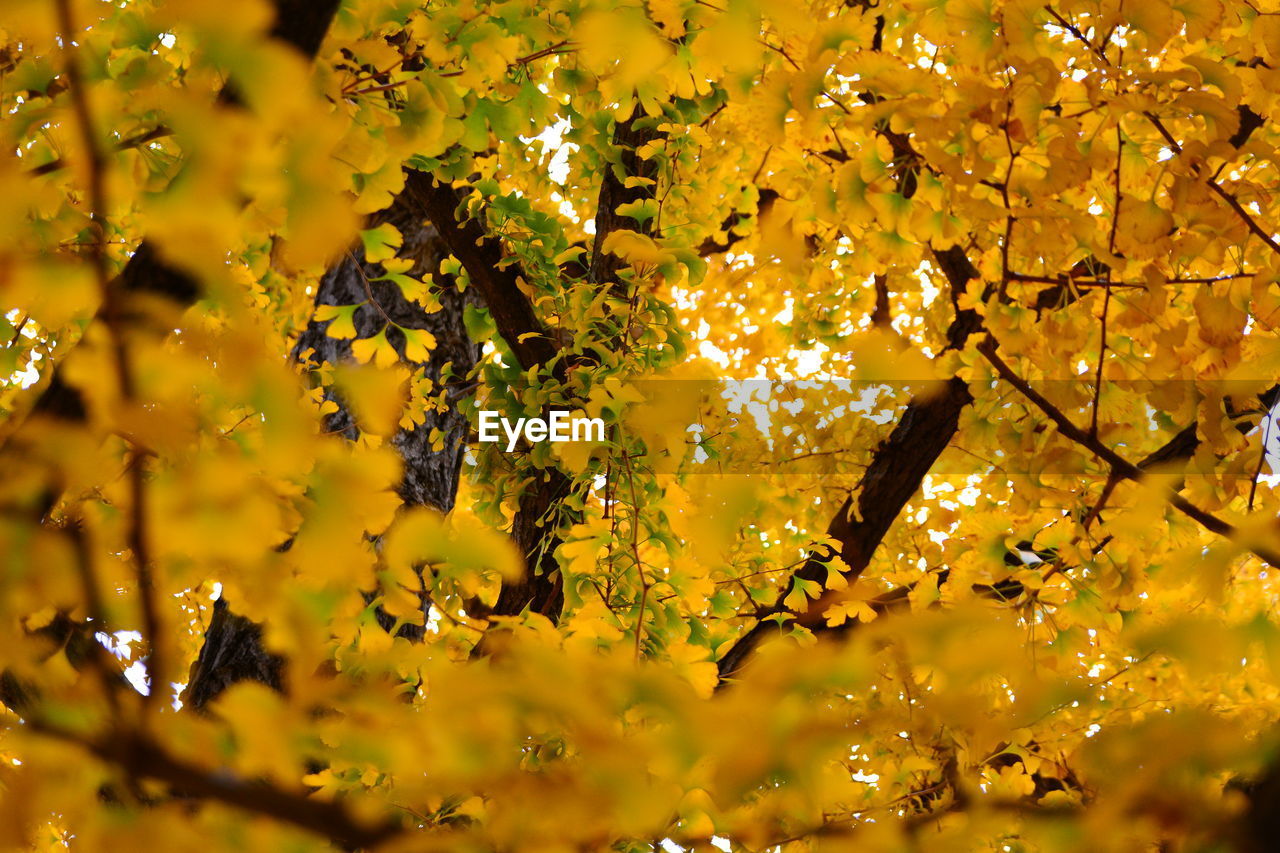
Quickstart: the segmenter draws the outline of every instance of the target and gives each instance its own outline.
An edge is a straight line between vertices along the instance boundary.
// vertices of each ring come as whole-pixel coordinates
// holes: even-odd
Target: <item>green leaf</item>
[[[628,217],[643,225],[658,215],[659,211],[658,202],[652,198],[644,198],[636,201],[622,204],[617,206],[616,211],[618,215]]]
[[[400,231],[388,222],[371,229],[365,229],[360,232],[366,260],[373,263],[394,258],[404,242]]]
[[[496,334],[496,326],[488,310],[484,308],[467,304],[464,308],[463,317],[465,326],[470,337],[477,343],[484,343]]]

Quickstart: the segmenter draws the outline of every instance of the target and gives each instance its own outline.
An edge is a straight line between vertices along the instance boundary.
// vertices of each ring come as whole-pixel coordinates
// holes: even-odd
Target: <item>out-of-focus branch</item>
[[[112,148],[117,153],[138,148],[157,140],[172,135],[172,130],[162,125],[152,129],[121,140]],[[67,162],[60,157],[30,169],[27,174],[33,177],[48,175],[61,170],[67,166]]]
[[[401,825],[390,820],[371,825],[359,821],[340,803],[314,799],[302,790],[290,791],[259,781],[245,781],[225,772],[206,769],[174,756],[145,736],[130,730],[115,731],[103,737],[89,738],[38,719],[27,721],[28,729],[41,735],[77,745],[101,760],[119,768],[134,780],[153,780],[165,783],[183,797],[218,802],[255,814],[266,816],[326,838],[349,850],[373,848],[405,830]]]
[[[196,279],[160,258],[151,243],[144,240],[130,258],[121,272],[110,284],[114,302],[122,312],[129,309],[125,304],[136,295],[158,296],[179,308],[189,307],[200,297],[200,286]],[[274,0],[276,19],[268,35],[293,47],[309,58],[315,57],[340,0]],[[86,420],[87,411],[79,390],[67,383],[60,370],[55,367],[49,381],[35,402],[30,414],[74,422]],[[235,102],[234,88],[228,84],[220,95],[223,100]],[[102,309],[109,310],[112,303],[105,303]]]

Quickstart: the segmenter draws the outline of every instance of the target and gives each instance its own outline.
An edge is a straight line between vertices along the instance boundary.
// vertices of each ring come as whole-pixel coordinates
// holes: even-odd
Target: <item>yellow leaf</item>
[[[330,321],[325,333],[330,337],[338,339],[348,339],[356,337],[357,333],[353,320],[355,310],[360,306],[352,305],[343,306],[335,305],[318,305],[315,311],[313,319],[318,322]]]
[[[374,228],[362,230],[360,234],[365,252],[365,259],[372,263],[395,258],[397,252],[403,244],[403,237],[397,228],[389,223],[384,223]]]
[[[436,346],[436,339],[430,332],[420,329],[401,328],[400,330],[405,339],[405,356],[408,360],[421,363],[425,363],[429,360],[431,352]]]
[[[398,365],[386,368],[339,365],[334,372],[335,383],[343,398],[349,404],[360,430],[378,435],[387,436],[395,433],[407,397],[409,374],[406,369]]]

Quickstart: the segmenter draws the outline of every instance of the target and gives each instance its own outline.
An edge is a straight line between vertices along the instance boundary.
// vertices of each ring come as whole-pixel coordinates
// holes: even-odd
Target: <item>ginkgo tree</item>
[[[6,0],[0,30],[0,838],[7,849],[542,851],[1270,850],[1280,801],[1275,725],[1280,714],[1279,505],[1269,460],[1280,388],[1280,6],[1272,0],[540,0]],[[603,441],[480,443],[481,411],[507,418],[598,417]]]

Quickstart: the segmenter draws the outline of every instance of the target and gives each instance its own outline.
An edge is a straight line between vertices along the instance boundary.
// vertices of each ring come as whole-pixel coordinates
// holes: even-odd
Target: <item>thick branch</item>
[[[825,548],[812,552],[772,607],[761,615],[765,617],[785,613],[812,630],[823,630],[822,616],[834,600],[830,593],[808,603],[800,612],[790,610],[784,602],[799,580],[824,584],[832,556],[839,556],[848,567],[842,574],[849,583],[857,579],[870,562],[872,555],[958,429],[960,413],[973,399],[965,382],[953,376],[937,394],[913,399],[887,439],[875,450],[860,484],[855,511],[854,497],[847,498],[829,525],[826,533],[841,545],[836,553]],[[770,631],[771,622],[762,620],[734,643],[718,662],[721,686],[734,675]],[[978,273],[959,246],[934,252],[935,262],[947,277],[954,300]],[[973,309],[959,309],[947,332],[948,348],[963,348],[969,336],[981,328],[981,319]]]
[[[454,379],[465,379],[479,359],[479,347],[469,339],[462,321],[466,297],[448,283],[437,294],[441,309],[428,314],[422,306],[406,299],[398,286],[382,279],[387,273],[383,265],[366,261],[361,248],[355,247],[328,269],[320,281],[315,297],[316,306],[364,304],[354,312],[352,322],[361,339],[383,332],[401,359],[441,388],[446,380],[444,365],[451,365]],[[391,440],[403,463],[399,494],[406,505],[427,505],[446,513],[454,506],[469,423],[452,402],[444,412],[429,406],[423,421],[398,430]],[[192,709],[201,710],[234,683],[250,679],[283,690],[283,660],[267,651],[262,642],[260,625],[228,609],[225,599],[219,599],[183,698]],[[387,222],[395,226],[405,238],[396,256],[414,262],[407,274],[420,278],[436,270],[447,252],[433,227],[425,223],[419,210],[401,193],[389,208],[368,218],[368,228]],[[299,337],[290,357],[318,373],[323,367],[351,360],[351,341],[328,336],[329,321],[311,321]],[[325,417],[325,432],[355,440],[360,432],[345,401],[329,386],[324,396],[338,407]],[[402,329],[424,329],[432,335],[436,343],[425,363],[407,359]],[[422,638],[422,625],[401,624],[377,607],[374,612],[383,628],[413,640]]]
[[[1145,457],[1136,464],[1139,469],[1146,470],[1177,461],[1184,461],[1191,458],[1199,446],[1198,421],[1194,421],[1170,439],[1162,446]],[[1269,411],[1280,398],[1280,383],[1258,395],[1257,400],[1264,412]],[[1240,418],[1235,424],[1235,429],[1242,434],[1247,434],[1257,425],[1246,417],[1250,412],[1237,413],[1228,408],[1228,412],[1231,416]]]
[[[821,616],[833,601],[829,594],[809,603],[801,612],[791,611],[783,602],[799,580],[824,584],[832,556],[839,556],[848,567],[843,576],[851,582],[858,578],[870,562],[870,558],[957,430],[961,410],[973,400],[965,382],[955,377],[946,383],[942,392],[930,398],[912,401],[888,438],[875,452],[860,485],[854,518],[854,498],[847,499],[828,526],[827,534],[839,542],[839,550],[834,553],[825,548],[812,553],[765,616],[786,613],[811,629],[822,630]],[[721,683],[734,675],[770,630],[772,622],[762,621],[737,640],[718,662]]]
[[[458,212],[464,204],[461,193],[423,172],[411,171],[407,176],[405,194],[434,225],[452,254],[461,262],[484,301],[502,337],[524,370],[543,368],[552,365],[558,350],[520,285],[520,268],[505,258],[499,238],[489,234],[474,218],[459,219]],[[520,583],[504,584],[491,615],[515,616],[528,607],[556,621],[563,599],[554,552],[560,540],[548,537],[546,525],[552,505],[569,492],[569,480],[559,469],[550,469],[522,494],[511,534],[525,559],[526,575]]]
[[[213,615],[196,661],[191,666],[187,685],[183,693],[183,703],[195,711],[201,711],[231,686],[242,681],[254,681],[278,691],[284,690],[284,658],[267,651],[262,641],[262,627],[245,616],[231,612],[224,597],[215,602]]]
[[[475,218],[459,218],[458,211],[464,204],[464,198],[458,190],[443,184],[427,173],[410,169],[407,175],[405,193],[410,203],[415,204],[432,223],[451,252],[461,263],[480,293],[501,335],[524,370],[549,365],[555,357],[557,349],[549,334],[537,317],[531,303],[521,288],[519,267],[504,255],[500,240],[486,231]]]
[[[879,543],[957,429],[959,413],[972,398],[963,382],[953,378],[944,394],[929,400],[913,400],[888,440],[875,451],[859,491],[857,521],[850,520],[853,498],[846,501],[828,528],[828,534],[839,542],[839,554],[848,566],[846,580],[855,580],[865,568]],[[981,317],[972,309],[960,309],[959,298],[969,281],[977,278],[977,271],[958,245],[933,254],[935,262],[948,278],[956,316],[947,333],[947,349],[962,349],[969,337],[982,329]],[[822,629],[821,617],[833,596],[825,595],[807,604],[801,613],[791,612],[782,602],[794,588],[796,579],[823,583],[833,554],[825,549],[812,553],[775,604],[761,615],[765,617],[785,612],[809,628]],[[718,663],[721,685],[737,672],[771,627],[763,620],[736,641]],[[922,159],[913,149],[908,137],[883,126],[876,129],[890,144],[896,161],[921,167]],[[1152,464],[1192,452],[1196,443],[1194,424],[1143,463]],[[1234,528],[1175,495],[1173,504],[1210,528],[1228,534]],[[1244,107],[1239,131],[1230,141],[1239,148],[1263,121]],[[915,189],[912,169],[904,169],[899,191],[908,198]],[[1114,457],[1127,468],[1115,467],[1115,471],[1134,479],[1141,469]],[[877,101],[873,92],[861,96],[868,104]]]
[[[652,159],[643,159],[637,155],[638,149],[660,137],[655,119],[646,118],[638,105],[630,118],[617,122],[612,141],[618,163],[607,166],[602,179],[595,220],[595,234],[588,278],[593,283],[603,283],[611,280],[624,263],[618,257],[602,251],[604,241],[613,231],[625,229],[648,235],[652,234],[656,218],[647,220],[642,224],[617,212],[617,208],[621,205],[654,198],[657,176],[657,163]],[[643,179],[629,187],[625,185],[628,178]]]
[[[500,244],[472,220],[459,224],[454,214],[462,199],[426,176],[411,176],[412,186],[421,196],[424,207],[481,291],[498,328],[526,369],[550,363],[556,351],[517,285],[515,272],[497,268],[502,258]],[[573,485],[564,473],[555,468],[542,471],[521,497],[511,534],[525,557],[528,575],[520,582],[504,584],[491,615],[512,616],[529,609],[556,621],[563,604],[563,589],[555,553],[561,540],[553,531],[556,510]],[[654,197],[654,183],[639,182],[628,188],[627,178],[638,177],[656,181],[656,164],[637,156],[637,149],[659,137],[655,122],[637,113],[617,125],[612,140],[618,162],[610,166],[603,175],[595,224],[595,239],[587,274],[590,282],[604,284],[611,283],[623,263],[619,258],[602,250],[604,239],[613,231],[624,228],[650,235],[653,219],[641,225],[617,212],[617,206]],[[478,653],[484,650],[483,642],[475,648]]]

